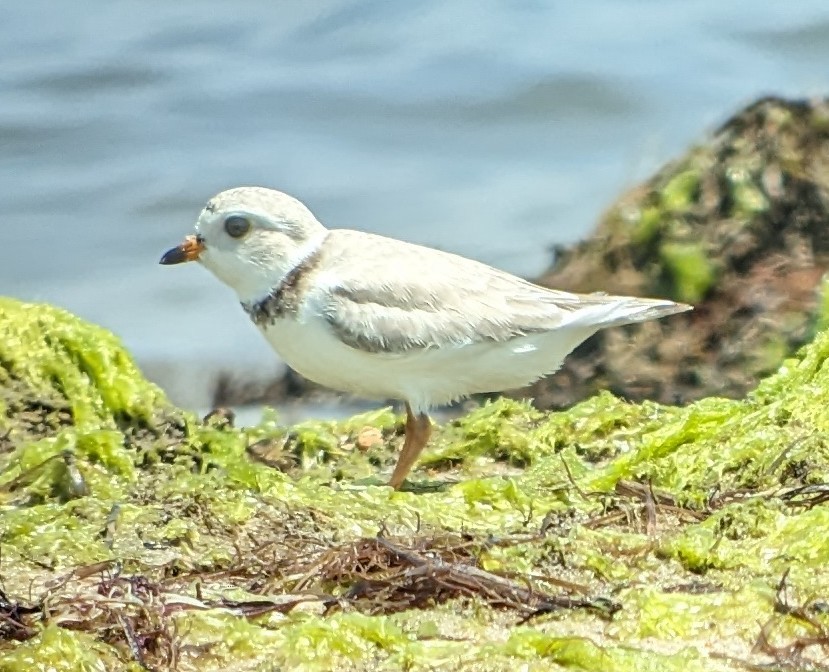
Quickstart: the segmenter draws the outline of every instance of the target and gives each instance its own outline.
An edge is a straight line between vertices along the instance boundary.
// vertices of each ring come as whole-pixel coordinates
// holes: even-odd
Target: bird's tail
[[[591,305],[587,305],[573,313],[567,325],[578,326],[587,326],[591,325],[599,329],[636,323],[660,318],[674,314],[691,310],[693,306],[662,299],[646,299],[631,297],[596,296],[598,300]]]

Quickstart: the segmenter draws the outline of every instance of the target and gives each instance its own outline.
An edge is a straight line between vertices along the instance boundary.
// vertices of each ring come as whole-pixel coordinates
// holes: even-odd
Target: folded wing
[[[532,334],[559,329],[592,327],[596,329],[653,319],[687,310],[689,306],[664,300],[606,296],[599,294],[581,295],[543,288],[473,260],[395,240],[340,230],[330,233],[332,248],[349,249],[348,257],[326,260],[326,282],[321,283],[322,294],[317,298],[327,323],[338,338],[349,346],[372,352],[392,355],[433,348],[461,347],[482,342],[504,342]]]

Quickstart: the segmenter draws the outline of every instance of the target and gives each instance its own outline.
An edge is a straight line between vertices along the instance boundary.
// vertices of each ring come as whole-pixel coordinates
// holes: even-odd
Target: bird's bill
[[[204,249],[204,244],[201,239],[194,235],[190,235],[179,245],[167,251],[161,258],[159,263],[165,265],[170,265],[193,261],[197,260]]]

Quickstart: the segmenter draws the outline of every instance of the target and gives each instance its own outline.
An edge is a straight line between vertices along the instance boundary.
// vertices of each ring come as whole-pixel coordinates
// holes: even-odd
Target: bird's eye
[[[251,228],[251,223],[248,218],[238,215],[231,215],[226,218],[224,222],[224,227],[227,234],[233,238],[240,238],[247,234]]]

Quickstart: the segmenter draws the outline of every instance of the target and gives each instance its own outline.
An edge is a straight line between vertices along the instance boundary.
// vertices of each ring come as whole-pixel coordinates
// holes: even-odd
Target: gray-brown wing
[[[544,289],[498,270],[468,259],[394,240],[347,231],[334,231],[337,247],[349,253],[335,259],[327,258],[328,276],[337,279],[328,289],[323,306],[324,317],[338,338],[349,346],[373,352],[398,353],[438,347],[461,346],[479,342],[504,342],[521,336],[555,329],[568,314],[584,305],[583,297]]]

